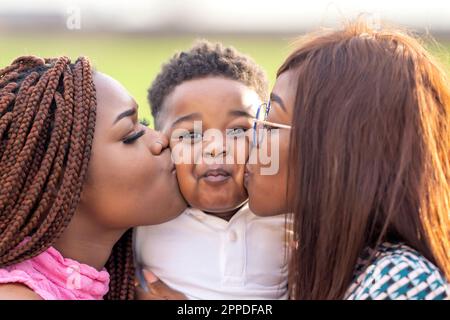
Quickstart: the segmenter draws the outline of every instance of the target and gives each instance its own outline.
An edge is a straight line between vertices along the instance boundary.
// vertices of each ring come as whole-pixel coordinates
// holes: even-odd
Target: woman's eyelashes
[[[133,131],[133,132],[122,139],[123,144],[131,144],[141,137],[146,133],[146,129],[148,128],[149,122],[147,119],[143,118],[137,121],[136,119],[132,122],[134,122],[134,126],[138,126],[138,129]]]
[[[134,132],[121,140],[125,144],[131,144],[144,135],[146,132],[145,127],[144,129],[137,131]]]
[[[127,137],[122,140],[124,144],[130,144],[134,142],[145,134],[145,130],[141,130],[141,131],[136,132]]]

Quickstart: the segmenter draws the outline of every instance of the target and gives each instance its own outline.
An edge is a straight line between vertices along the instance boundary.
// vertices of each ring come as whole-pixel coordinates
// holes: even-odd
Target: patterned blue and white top
[[[358,261],[355,277],[346,295],[346,299],[353,300],[389,300],[393,299],[404,300],[433,300],[450,299],[450,285],[440,270],[417,251],[404,244],[394,244],[386,242],[377,247],[377,250],[368,249]],[[373,258],[369,260],[373,253]]]

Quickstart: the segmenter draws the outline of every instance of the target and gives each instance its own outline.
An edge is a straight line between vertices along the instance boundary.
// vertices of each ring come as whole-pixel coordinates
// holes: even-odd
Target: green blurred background
[[[85,55],[89,57],[96,69],[112,76],[122,83],[135,98],[140,107],[140,117],[148,120],[152,124],[149,108],[146,98],[148,88],[160,69],[162,64],[170,58],[175,52],[189,48],[197,38],[193,37],[183,36],[146,37],[142,36],[106,35],[84,35],[65,34],[48,37],[42,34],[30,35],[9,35],[2,34],[0,38],[1,47],[0,58],[0,66],[5,66],[18,56],[31,54],[46,57],[66,55],[74,59],[78,56]],[[249,55],[265,69],[272,85],[277,69],[289,52],[291,43],[295,38],[288,36],[269,37],[247,36],[242,37],[236,36],[231,37],[223,36],[207,36],[202,38],[211,41],[219,41],[226,45],[230,45],[242,52]],[[450,53],[450,44],[442,43],[438,44],[434,43],[429,49],[450,69],[449,59]]]
[[[0,64],[2,68],[18,56],[31,54],[46,57],[66,55],[74,59],[78,56],[83,55],[88,56],[97,70],[106,73],[115,78],[123,84],[135,98],[139,105],[140,117],[148,119],[152,123],[148,104],[146,100],[147,90],[163,64],[176,52],[180,50],[187,50],[197,38],[188,36],[142,37],[117,35],[85,36],[64,35],[47,37],[40,35],[17,35],[12,36],[0,35]],[[228,46],[232,46],[244,53],[249,55],[265,69],[272,84],[278,67],[283,61],[289,51],[290,37],[219,37],[209,36],[200,38],[212,41],[219,41]]]
[[[441,0],[417,0],[401,1],[383,0],[371,1],[349,0],[230,0],[224,1],[202,0],[22,0],[0,0],[0,67],[6,66],[15,58],[22,55],[36,55],[47,57],[66,55],[73,59],[83,55],[90,58],[95,68],[115,78],[123,84],[140,105],[140,117],[152,121],[146,99],[147,91],[164,62],[168,61],[177,51],[188,49],[198,37],[231,46],[250,56],[265,69],[272,86],[276,71],[291,50],[290,44],[300,35],[323,28],[341,28],[343,24],[361,18],[373,28],[378,28],[385,24],[421,34],[426,36],[426,42],[430,49],[444,64],[446,69],[450,71],[450,2]]]

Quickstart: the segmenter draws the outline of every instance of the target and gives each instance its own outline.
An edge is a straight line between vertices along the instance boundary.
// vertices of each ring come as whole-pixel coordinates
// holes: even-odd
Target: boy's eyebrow
[[[185,121],[189,121],[201,119],[201,114],[199,113],[192,113],[178,118],[172,123],[172,127],[180,123]]]
[[[284,111],[287,112],[283,101],[279,96],[274,93],[271,93],[270,96],[270,100],[276,102],[278,103],[276,104],[279,104]]]
[[[240,110],[233,110],[229,112],[229,115],[236,117],[245,117],[252,118],[253,116],[251,114],[246,111]]]

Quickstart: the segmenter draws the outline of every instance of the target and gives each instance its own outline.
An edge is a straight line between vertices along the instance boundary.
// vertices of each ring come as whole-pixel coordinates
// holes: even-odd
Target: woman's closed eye
[[[126,137],[122,139],[122,142],[125,144],[131,144],[137,140],[145,134],[145,129],[141,129],[143,130],[136,131],[132,133]]]
[[[140,124],[137,124],[138,129],[133,131],[133,132],[122,139],[122,142],[125,144],[131,144],[133,143],[140,138],[146,133],[147,125],[149,125],[140,120],[139,123]]]

